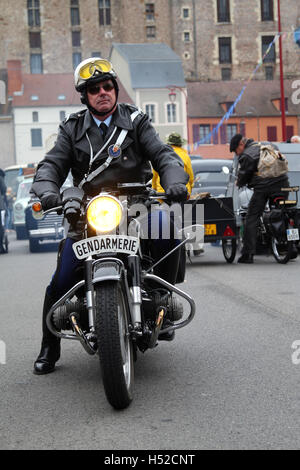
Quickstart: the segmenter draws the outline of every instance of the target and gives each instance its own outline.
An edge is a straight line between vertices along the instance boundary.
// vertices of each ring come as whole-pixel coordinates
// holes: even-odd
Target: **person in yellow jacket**
[[[192,167],[191,160],[186,150],[183,149],[182,146],[185,142],[182,138],[179,133],[173,132],[168,136],[166,144],[173,146],[172,147],[182,160],[184,164],[184,168],[185,172],[189,175],[189,180],[186,186],[190,196],[194,183],[194,176]],[[165,192],[160,184],[160,179],[158,174],[153,168],[153,174],[152,185],[153,189],[159,192]]]

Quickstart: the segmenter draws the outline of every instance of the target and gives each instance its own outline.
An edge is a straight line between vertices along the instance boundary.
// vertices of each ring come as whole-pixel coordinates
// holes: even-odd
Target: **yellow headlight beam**
[[[98,196],[91,201],[88,206],[87,213],[87,219],[89,224],[92,228],[98,232],[105,234],[111,232],[118,227],[121,222],[122,218],[123,210],[121,203],[117,199],[112,196]]]

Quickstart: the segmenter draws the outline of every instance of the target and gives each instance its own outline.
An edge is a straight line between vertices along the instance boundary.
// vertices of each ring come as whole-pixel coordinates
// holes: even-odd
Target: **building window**
[[[230,143],[231,140],[234,135],[237,134],[238,129],[236,124],[228,124],[226,127],[226,138],[227,142],[225,143]]]
[[[189,19],[190,17],[190,12],[189,8],[183,8],[182,13],[182,17],[185,19]]]
[[[39,32],[29,32],[29,40],[30,48],[41,48],[41,33]]]
[[[229,0],[217,0],[217,6],[218,22],[230,22],[230,4]]]
[[[31,146],[34,147],[42,147],[42,129],[31,129]]]
[[[224,103],[226,111],[228,112],[234,103],[235,102],[226,102]],[[232,112],[235,113],[235,110]]]
[[[288,99],[289,98],[285,97],[285,113],[289,112],[288,111]],[[280,101],[280,112],[282,111],[281,100]]]
[[[100,51],[98,52],[93,52],[91,53],[91,57],[96,57],[101,58],[101,52]]]
[[[71,11],[70,9],[71,15],[71,24],[72,26],[76,26],[80,25],[80,19],[79,4],[79,0],[71,0]]]
[[[267,140],[270,142],[276,142],[277,140],[277,127],[275,126],[268,126],[267,129]]]
[[[99,21],[100,25],[110,25],[111,23],[111,4],[110,0],[98,0],[99,10]]]
[[[151,21],[155,20],[155,7],[154,3],[146,3],[145,8],[146,20],[150,20]]]
[[[82,60],[82,56],[80,52],[76,52],[72,54],[73,63],[73,67],[74,69],[79,65]]]
[[[177,121],[177,107],[175,103],[169,103],[167,106],[167,122],[170,123],[176,123]]]
[[[32,111],[32,121],[34,122],[38,122],[38,112],[34,111],[33,113]]]
[[[184,32],[184,42],[189,42],[191,41],[190,32]]]
[[[72,31],[72,46],[75,47],[80,47],[81,43],[81,38],[80,31]]]
[[[265,54],[270,44],[274,39],[274,36],[263,36],[262,39],[262,57]],[[275,44],[273,44],[271,49],[267,55],[264,60],[265,63],[275,63],[276,61],[276,55]]]
[[[274,19],[274,11],[273,0],[261,0],[261,17],[262,21],[273,21]]]
[[[222,79],[223,81],[227,81],[231,80],[231,69],[229,68],[222,68],[221,71]]]
[[[265,69],[265,79],[268,80],[273,80],[274,76],[274,68],[271,66],[266,66]]]
[[[156,36],[156,27],[154,26],[147,26],[146,29],[146,34],[147,38],[155,38]]]
[[[231,43],[231,38],[226,38],[222,37],[224,38],[219,38],[219,61],[221,64],[224,63],[232,63]]]
[[[60,115],[59,113],[60,117],[60,121],[64,121],[66,117],[66,112],[64,111],[60,111]]]
[[[30,57],[30,68],[31,74],[42,74],[43,72],[42,54],[31,54]]]
[[[211,139],[208,140],[207,137],[210,133],[210,125],[200,125],[200,130],[199,128],[200,133],[199,135],[200,141],[204,140],[205,138],[205,143],[208,144],[212,143],[211,142]]]
[[[154,123],[156,122],[155,108],[155,105],[153,104],[146,104],[145,107],[145,112],[149,117],[153,124]]]
[[[28,21],[28,25],[32,27],[36,26],[40,26],[40,19],[39,0],[27,0]]]

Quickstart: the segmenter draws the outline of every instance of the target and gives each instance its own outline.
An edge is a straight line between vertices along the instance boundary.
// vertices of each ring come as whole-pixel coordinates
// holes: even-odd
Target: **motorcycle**
[[[282,192],[292,193],[296,194],[296,200],[290,200],[282,196],[278,196],[274,195],[269,201],[262,216],[260,217],[257,229],[257,253],[271,252],[277,262],[281,264],[286,264],[289,260],[297,258],[298,254],[296,243],[299,243],[299,221],[297,205],[298,203],[298,195],[299,187],[291,187],[289,188],[282,188]],[[242,224],[240,230],[240,239],[242,240],[248,208],[245,203],[239,210],[239,215],[241,216]]]
[[[191,230],[187,229],[183,240],[169,253],[153,265],[147,241],[142,239],[140,213],[133,208],[149,207],[166,197],[164,193],[157,193],[146,186],[138,183],[119,184],[116,190],[104,190],[94,198],[85,196],[80,188],[69,188],[63,194],[73,207],[76,202],[80,212],[79,221],[81,225],[82,239],[73,245],[74,254],[82,264],[82,279],[55,303],[49,311],[46,319],[49,330],[59,338],[79,341],[89,355],[98,354],[105,393],[108,401],[116,409],[124,409],[132,402],[134,388],[134,364],[137,359],[137,352],[155,348],[160,340],[171,339],[177,329],[183,328],[191,322],[195,314],[195,302],[188,294],[153,273],[153,269],[170,254],[192,239]],[[68,202],[61,207],[51,209],[42,213],[40,202],[34,202],[32,206],[33,216],[39,218],[51,212],[64,210],[65,217],[70,206]],[[189,302],[190,312],[183,319],[183,306],[174,293]]]

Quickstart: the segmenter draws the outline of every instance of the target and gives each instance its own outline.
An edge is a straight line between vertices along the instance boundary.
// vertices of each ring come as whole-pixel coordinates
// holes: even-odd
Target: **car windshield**
[[[229,179],[229,175],[227,175],[222,171],[218,172],[199,172],[195,174],[195,186],[227,186],[228,181]]]
[[[7,188],[10,187],[12,188],[13,193],[15,193],[16,194],[18,186],[17,178],[20,170],[17,168],[18,169],[5,170],[5,183]]]
[[[28,182],[23,182],[19,184],[18,192],[17,195],[17,199],[21,199],[30,198],[30,194],[29,196],[31,185],[32,185],[32,181]]]

